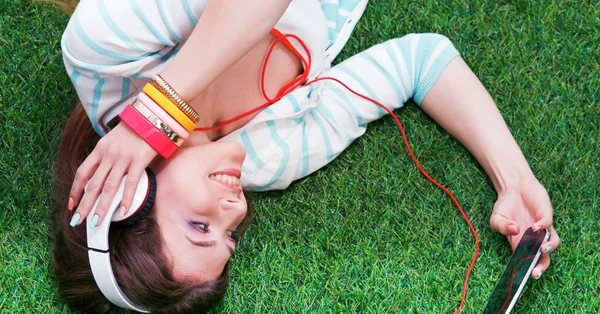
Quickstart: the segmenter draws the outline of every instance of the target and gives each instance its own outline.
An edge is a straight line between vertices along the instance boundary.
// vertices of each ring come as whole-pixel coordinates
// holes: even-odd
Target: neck
[[[223,82],[219,81],[214,82],[208,87],[198,96],[189,103],[199,115],[200,119],[196,124],[197,127],[215,127],[249,110],[253,109],[263,98],[255,99],[248,97],[243,97],[247,92],[246,90],[240,91],[236,89],[231,89],[228,85],[227,79],[225,79],[227,84],[223,84]],[[211,141],[215,141],[224,136],[238,129],[247,123],[254,115],[227,125],[217,130],[211,131],[195,131],[190,134],[190,138],[194,134],[194,143],[202,144],[207,138]],[[240,99],[245,99],[250,98],[249,101],[240,101]],[[196,136],[195,133],[202,133],[202,136]]]
[[[262,64],[274,38],[271,34],[262,39],[255,47],[207,86],[196,98],[188,102],[199,114],[201,118],[196,127],[214,127],[253,109],[266,102],[261,92],[259,81],[261,77]],[[268,95],[274,96],[284,84],[291,81],[302,73],[302,63],[294,53],[287,49],[283,44],[275,46],[265,73],[265,88]],[[218,130],[206,133],[201,139],[217,140],[241,128],[254,118],[257,112],[244,118],[227,125]]]
[[[183,146],[194,146],[201,145],[213,142],[217,138],[212,138],[211,133],[213,133],[214,132],[195,131],[191,132],[188,138],[184,143]]]
[[[221,107],[216,105],[210,96],[212,88],[210,85],[205,91],[189,102],[191,106],[199,115],[199,120],[196,124],[196,127],[207,127],[214,126],[218,121],[221,114]],[[214,141],[218,139],[218,134],[213,131],[192,131],[187,141],[185,142],[191,142],[187,144],[203,144]]]

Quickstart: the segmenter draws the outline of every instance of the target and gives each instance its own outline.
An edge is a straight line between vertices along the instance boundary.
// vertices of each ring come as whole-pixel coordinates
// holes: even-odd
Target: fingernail
[[[75,227],[78,223],[80,219],[80,217],[81,217],[79,213],[75,213],[77,214],[74,214],[69,224],[71,227]]]
[[[552,250],[552,246],[550,245],[546,247],[546,253],[550,252]]]
[[[90,223],[90,228],[95,228],[99,220],[99,216],[97,214],[93,216]]]
[[[127,211],[126,207],[123,204],[120,209],[120,215],[121,217],[125,216],[125,215]]]
[[[74,207],[74,200],[71,198],[69,198],[68,205],[68,210],[72,210]]]
[[[540,272],[538,276],[537,275],[536,279],[540,279],[541,275],[542,277],[543,272]]]

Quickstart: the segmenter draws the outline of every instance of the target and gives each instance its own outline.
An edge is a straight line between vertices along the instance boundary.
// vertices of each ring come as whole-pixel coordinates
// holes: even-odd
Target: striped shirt
[[[153,1],[133,0],[81,0],[71,18],[61,39],[65,67],[96,132],[101,135],[106,134],[108,124],[127,104],[131,103],[152,75],[161,72],[171,58],[175,56],[193,30],[206,6],[208,0],[157,0]],[[315,61],[311,69],[311,78],[328,67],[344,45],[366,6],[367,0],[297,0],[292,2],[275,27],[283,33],[294,34],[303,39]]]
[[[122,110],[140,91],[151,75],[161,72],[165,65],[176,53],[194,28],[207,0],[192,1],[184,0],[169,2],[168,7],[163,0],[147,1],[137,0],[82,0],[72,17],[62,39],[65,64],[80,98],[97,132],[102,135],[108,122]],[[259,113],[244,127],[229,134],[220,140],[240,142],[246,148],[247,156],[242,167],[242,183],[245,189],[259,191],[285,188],[295,180],[306,176],[332,161],[357,138],[364,134],[368,123],[384,116],[385,111],[371,103],[353,95],[340,86],[330,82],[320,82],[299,88]],[[309,78],[327,76],[338,78],[360,93],[379,101],[390,109],[400,108],[410,97],[420,103],[444,68],[458,53],[446,37],[434,34],[413,34],[378,45],[356,55],[332,68],[331,63],[344,46],[367,4],[367,0],[294,0],[275,27],[282,32],[298,35],[307,45],[314,60]]]
[[[242,128],[227,135],[220,140],[240,142],[246,148],[247,154],[242,170],[242,184],[247,190],[258,191],[284,189],[297,179],[307,176],[331,162],[345,150],[356,139],[364,134],[369,123],[387,115],[386,111],[371,102],[356,96],[337,83],[330,81],[320,81],[291,92],[279,101],[265,109]],[[391,110],[399,108],[411,97],[418,105],[422,102],[449,62],[459,54],[448,38],[437,34],[410,34],[401,38],[393,39],[372,47],[322,72],[318,78],[331,77],[339,80],[354,90],[377,101]]]

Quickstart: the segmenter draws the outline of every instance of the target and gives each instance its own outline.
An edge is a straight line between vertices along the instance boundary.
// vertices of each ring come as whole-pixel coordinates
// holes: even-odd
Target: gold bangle
[[[174,143],[178,146],[181,146],[184,140],[168,126],[153,113],[146,107],[136,98],[132,105],[135,109],[139,112],[151,123]]]
[[[175,100],[171,94],[170,94],[159,84],[155,81],[153,80],[148,83],[151,85],[166,98],[184,114],[187,118],[193,122],[197,122],[189,111],[186,111],[184,108],[176,98]]]
[[[191,132],[195,129],[195,125],[194,121],[187,116],[182,110],[171,101],[153,85],[148,82],[143,88],[143,92],[145,93],[164,110],[180,124],[184,128],[189,132]]]
[[[169,98],[177,106],[192,120],[195,122],[199,122],[199,116],[197,112],[184,100],[181,97],[160,75],[156,74],[151,77],[151,84],[154,83],[153,85]]]
[[[180,96],[167,82],[157,76],[157,78],[153,78],[150,83],[173,102],[177,107],[193,121],[198,122],[199,116],[193,108],[184,100]]]
[[[199,120],[199,116],[197,112],[170,86],[160,75],[157,74],[152,77],[152,81],[156,83],[165,93],[169,94],[170,98],[174,99],[176,104],[179,106],[181,110],[188,114],[190,118],[196,122]]]

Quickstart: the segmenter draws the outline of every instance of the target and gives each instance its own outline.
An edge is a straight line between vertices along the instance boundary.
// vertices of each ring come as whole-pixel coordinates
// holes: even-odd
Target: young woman
[[[248,226],[251,209],[243,190],[280,189],[328,164],[366,130],[366,124],[384,116],[387,112],[332,81],[320,81],[306,86],[301,83],[329,76],[394,110],[411,98],[471,151],[491,178],[499,196],[490,219],[491,227],[507,236],[514,250],[524,230],[530,227],[551,229],[553,238],[543,247],[544,255],[532,275],[539,278],[550,262],[548,254],[559,246],[559,238],[552,226],[552,208],[546,191],[536,179],[488,93],[447,38],[434,34],[412,34],[377,45],[331,68],[331,62],[343,46],[366,6],[366,1],[328,1],[322,5],[316,0],[206,1],[113,1],[81,1],[74,13],[61,40],[65,65],[82,102],[69,119],[59,148],[57,198],[62,207],[55,210],[56,237],[53,260],[60,293],[75,310],[105,312],[115,307],[103,295],[92,277],[87,253],[85,219],[98,199],[89,228],[99,227],[124,175],[128,174],[120,212],[127,212],[140,176],[148,165],[157,176],[156,202],[149,216],[131,227],[110,227],[111,264],[120,289],[133,302],[153,312],[202,312],[219,302],[225,291],[229,258],[235,248],[236,239]],[[191,129],[184,130],[186,118],[170,112],[154,112],[173,125],[173,132],[187,139],[166,159],[153,144],[128,124],[123,114],[132,103],[156,110],[165,96],[175,105],[178,97],[196,113]],[[164,85],[163,96],[149,90]],[[270,105],[261,110],[251,111],[264,103]],[[205,131],[192,131],[195,126]]]

